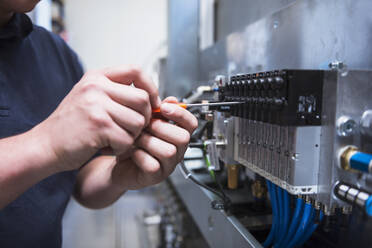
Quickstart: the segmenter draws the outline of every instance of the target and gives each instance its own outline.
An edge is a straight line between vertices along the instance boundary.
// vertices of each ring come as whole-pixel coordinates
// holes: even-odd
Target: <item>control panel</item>
[[[234,145],[223,156],[233,157],[236,162],[245,166],[293,195],[306,195],[317,205],[322,206],[326,213],[332,212],[338,207],[347,206],[350,201],[345,201],[345,197],[339,195],[339,185],[346,184],[350,188],[360,188],[364,201],[366,195],[372,188],[369,182],[372,169],[372,151],[370,130],[372,102],[368,96],[372,89],[370,82],[372,73],[365,71],[351,71],[346,74],[335,71],[311,70],[291,70],[287,69],[246,74],[233,75],[223,82],[219,82],[218,93],[218,101],[238,101],[242,104],[217,109],[221,113],[225,113],[230,124],[233,122],[233,133],[223,134],[227,137],[235,137],[229,143]],[[352,203],[357,202],[356,197]]]

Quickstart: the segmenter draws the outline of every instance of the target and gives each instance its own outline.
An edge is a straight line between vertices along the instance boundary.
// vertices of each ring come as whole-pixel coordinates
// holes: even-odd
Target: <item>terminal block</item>
[[[234,159],[267,179],[294,194],[313,194],[318,192],[318,182],[321,130],[322,99],[323,93],[324,71],[316,70],[278,70],[266,72],[231,76],[229,82],[219,88],[219,101],[234,101],[243,102],[243,104],[221,108],[220,111],[229,112],[235,117],[234,140]]]
[[[284,126],[297,126],[320,125],[321,121],[322,100],[323,78],[324,72],[320,70],[278,70],[272,71],[231,76],[229,82],[219,89],[219,101],[241,101],[245,104],[230,107],[233,115],[243,118],[268,123]]]

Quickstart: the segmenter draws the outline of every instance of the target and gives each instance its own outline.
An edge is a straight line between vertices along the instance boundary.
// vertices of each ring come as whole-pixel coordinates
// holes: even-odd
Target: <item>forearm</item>
[[[116,157],[112,156],[101,156],[96,158],[83,167],[79,172],[75,189],[74,196],[77,201],[84,206],[89,208],[96,209],[107,207],[117,200],[126,190],[125,186],[119,181],[120,174],[124,172],[116,163]]]
[[[20,195],[33,185],[51,175],[58,172],[56,164],[57,163],[55,154],[48,148],[48,141],[42,136],[37,134],[37,127],[25,133],[0,140],[0,155],[1,159],[0,166],[0,209],[3,208],[14,200]]]

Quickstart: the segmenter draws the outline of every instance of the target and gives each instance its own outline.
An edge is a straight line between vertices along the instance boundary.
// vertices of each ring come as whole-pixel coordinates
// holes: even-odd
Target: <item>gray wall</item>
[[[229,34],[236,31],[253,22],[265,16],[273,13],[291,4],[297,0],[229,0],[216,0],[217,9],[216,12],[217,16],[216,17],[217,25],[216,29],[217,35],[217,40],[224,38]]]
[[[94,69],[113,65],[126,64],[133,64],[143,67],[148,73],[152,73],[152,65],[158,57],[165,56],[166,50],[167,28],[167,0],[156,0],[152,1],[144,0],[75,0],[65,0],[66,12],[66,25],[69,37],[69,43],[72,47],[79,55],[86,69]]]

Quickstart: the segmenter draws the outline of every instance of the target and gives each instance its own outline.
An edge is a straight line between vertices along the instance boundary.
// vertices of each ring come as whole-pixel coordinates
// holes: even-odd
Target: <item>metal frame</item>
[[[214,248],[239,247],[262,247],[261,245],[237,219],[233,216],[228,216],[224,211],[214,210],[211,207],[211,202],[216,199],[214,195],[196,185],[189,182],[184,176],[178,167],[171,176],[170,179],[183,202],[199,228],[202,234],[210,246]],[[199,180],[203,181],[203,178],[196,176]],[[187,161],[185,161],[188,167]]]

